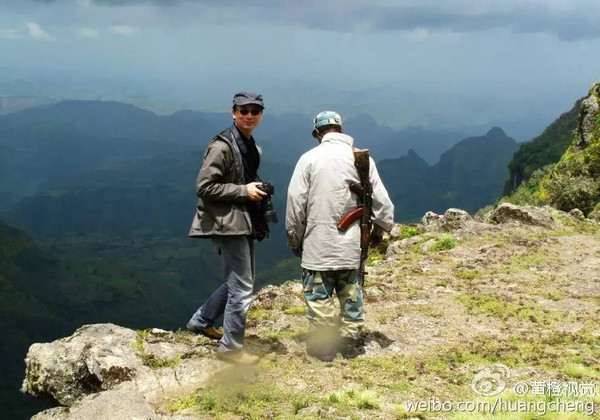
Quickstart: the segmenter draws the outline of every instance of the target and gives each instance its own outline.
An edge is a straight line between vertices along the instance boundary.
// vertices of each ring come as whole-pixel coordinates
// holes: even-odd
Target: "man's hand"
[[[296,257],[302,258],[302,248],[301,246],[297,248],[293,248],[292,251]]]
[[[385,231],[377,225],[373,225],[373,228],[370,234],[370,246],[375,247],[381,244],[383,237]]]
[[[372,232],[370,236],[370,245],[371,247],[375,247],[381,244],[383,238],[382,237],[378,232]]]
[[[247,191],[247,197],[252,201],[261,201],[263,197],[267,195],[266,193],[258,188],[258,185],[263,184],[260,182],[252,182],[247,184],[246,183]]]

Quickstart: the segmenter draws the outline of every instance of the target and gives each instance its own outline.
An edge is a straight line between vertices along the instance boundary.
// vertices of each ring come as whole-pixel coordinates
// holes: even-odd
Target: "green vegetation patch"
[[[308,407],[319,400],[305,393],[291,391],[272,383],[251,383],[225,384],[216,385],[181,397],[169,404],[167,408],[170,413],[176,413],[184,410],[193,412],[200,415],[207,415],[215,419],[228,419],[233,417],[258,420],[278,416],[285,418],[290,418],[304,408]]]
[[[505,188],[506,197],[501,198],[500,202],[508,201],[514,204],[539,206],[549,204],[565,212],[577,208],[589,216],[600,201],[600,116],[596,117],[595,127],[588,144],[584,145],[580,133],[575,130],[577,126],[577,107],[562,116],[539,137],[532,142],[521,146],[510,164],[511,178]],[[510,184],[517,173],[521,173],[526,179],[515,192],[510,192]]]
[[[546,310],[539,305],[531,302],[520,299],[516,301],[509,300],[508,298],[490,294],[476,295],[470,295],[466,294],[457,297],[456,299],[465,305],[469,313],[475,315],[482,314],[501,319],[503,321],[512,321],[529,322],[546,326],[551,326],[554,322],[565,318],[559,313]]]
[[[249,311],[248,315],[248,319],[271,320],[276,320],[276,311],[269,308],[264,308],[260,307],[252,306]]]
[[[302,305],[303,306],[295,306],[284,310],[284,314],[289,315],[302,315],[306,314],[306,306]]]
[[[423,233],[423,230],[417,226],[411,225],[401,225],[401,229],[400,234],[398,238],[398,240],[400,240],[420,235]]]
[[[564,373],[570,377],[575,378],[589,378],[593,379],[600,378],[600,372],[596,369],[590,366],[587,366],[580,363],[568,363],[562,369]]]
[[[482,273],[478,270],[474,269],[468,269],[461,267],[459,267],[453,271],[454,276],[459,279],[472,280],[480,276],[481,274]]]
[[[559,262],[557,259],[552,257],[547,248],[539,248],[534,250],[529,250],[527,253],[514,255],[507,260],[506,265],[513,268],[524,269],[532,269],[530,268],[543,269],[549,267],[555,267]]]
[[[367,262],[367,264],[371,264],[376,261],[383,259],[391,242],[390,239],[386,238],[381,243],[376,246],[369,248],[369,252]],[[394,239],[394,241],[399,241],[408,238],[420,235],[423,233],[422,229],[417,226],[413,225],[400,225],[400,233],[397,239]],[[419,244],[422,243],[431,238],[429,235],[427,238],[419,242]],[[418,247],[413,246],[411,251],[417,251]]]
[[[431,247],[431,251],[436,252],[453,249],[456,245],[456,241],[451,235],[447,234],[442,234],[437,240],[435,244]]]
[[[511,191],[515,177],[519,174],[526,179],[532,176],[533,172],[545,166],[558,162],[573,139],[573,132],[577,126],[579,110],[581,99],[575,104],[571,110],[563,114],[549,126],[544,131],[541,135],[537,137],[530,142],[523,143],[513,157],[509,165],[510,177],[505,187],[504,193],[507,194]]]

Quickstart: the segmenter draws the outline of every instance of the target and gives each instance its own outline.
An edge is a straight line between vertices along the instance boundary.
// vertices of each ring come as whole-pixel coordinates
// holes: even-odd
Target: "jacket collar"
[[[353,137],[343,133],[332,132],[325,134],[321,141],[321,144],[326,143],[341,143],[346,144],[353,147],[354,141]]]

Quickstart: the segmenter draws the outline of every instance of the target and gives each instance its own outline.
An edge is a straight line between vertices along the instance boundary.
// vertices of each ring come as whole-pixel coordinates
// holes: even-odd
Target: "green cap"
[[[328,125],[337,125],[342,126],[342,120],[341,116],[337,113],[332,111],[323,111],[318,114],[314,119],[314,128],[317,128]]]

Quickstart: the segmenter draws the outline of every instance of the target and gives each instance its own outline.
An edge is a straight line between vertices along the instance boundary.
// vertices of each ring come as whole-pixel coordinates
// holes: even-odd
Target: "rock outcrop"
[[[88,325],[79,329],[70,337],[47,344],[34,344],[30,347],[26,360],[27,375],[23,388],[32,395],[47,393],[61,405],[69,406],[86,395],[110,389],[123,382],[130,381],[144,366],[141,359],[133,350],[138,334],[132,330],[109,324]]]
[[[146,420],[158,420],[160,418],[150,404],[143,398],[141,394],[135,391],[119,390],[110,390],[94,394],[92,394],[73,404],[70,408],[62,407],[47,410],[33,417],[32,420],[80,420],[101,419],[122,420],[131,420],[135,419]]]
[[[555,224],[552,217],[548,215],[548,211],[552,212],[550,208],[545,212],[539,208],[528,206],[518,206],[508,203],[503,203],[488,214],[487,219],[489,222],[501,224],[504,223],[518,223],[530,225],[539,226],[550,228]]]
[[[600,114],[600,82],[599,82],[592,85],[588,97],[582,101],[579,116],[578,135],[579,133],[579,147],[584,148],[591,143],[597,130],[598,119]]]
[[[205,384],[213,374],[223,368],[224,364],[210,356],[214,351],[213,345],[207,339],[188,334],[179,334],[157,329],[138,332],[112,324],[95,324],[81,327],[72,336],[49,343],[36,343],[30,347],[26,360],[26,375],[23,385],[23,391],[36,396],[48,396],[71,410],[54,409],[38,418],[99,419],[136,418],[133,414],[135,410],[139,411],[137,418],[149,418],[144,413],[148,412],[149,403],[157,403],[171,396],[191,391]],[[110,409],[121,394],[132,403],[116,413]],[[92,412],[102,409],[107,409],[105,416],[87,416]]]
[[[469,213],[463,210],[454,208],[447,209],[442,216],[430,211],[425,214],[421,221],[423,225],[427,230],[448,232],[459,229],[465,226],[468,222],[473,220]]]

